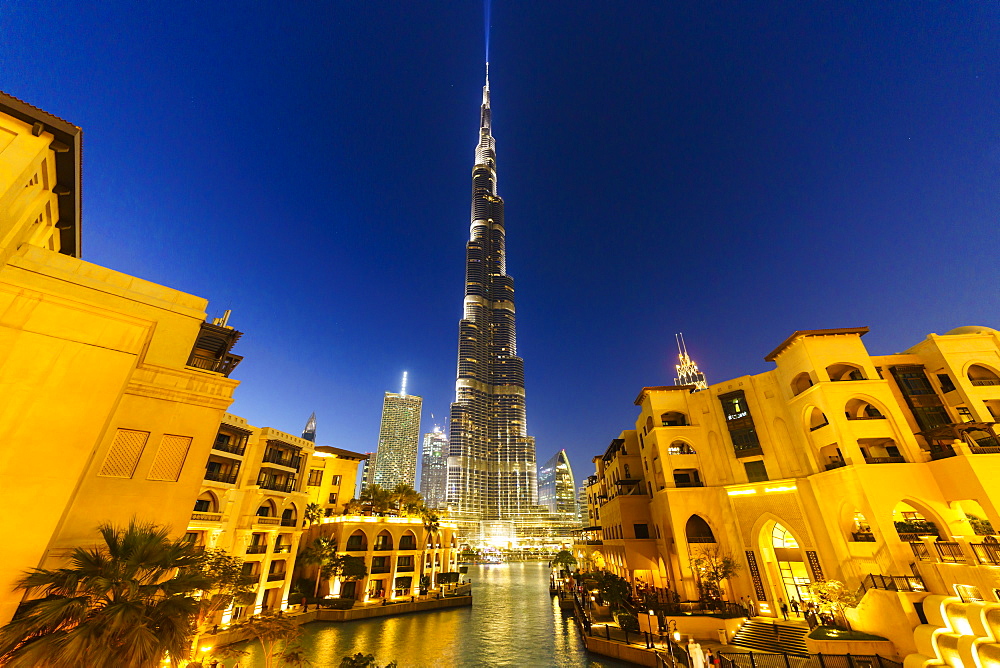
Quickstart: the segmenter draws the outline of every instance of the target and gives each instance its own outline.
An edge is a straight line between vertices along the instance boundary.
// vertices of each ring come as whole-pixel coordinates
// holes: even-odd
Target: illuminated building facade
[[[776,616],[779,600],[808,600],[808,584],[821,580],[841,580],[852,590],[867,588],[853,627],[892,639],[901,655],[922,652],[933,659],[938,649],[913,637],[920,620],[913,604],[923,599],[926,618],[949,633],[975,636],[977,625],[953,620],[975,612],[965,603],[980,600],[1000,611],[1000,557],[995,528],[1000,528],[1000,454],[996,423],[1000,410],[1000,332],[986,327],[961,327],[942,335],[932,334],[903,353],[871,356],[861,340],[868,328],[797,331],[765,358],[776,367],[764,373],[725,380],[696,393],[694,385],[644,387],[634,402],[640,411],[633,429],[623,432],[596,461],[596,479],[588,488],[588,501],[602,544],[577,544],[578,558],[639,583],[675,591],[685,601],[699,598],[690,558],[711,547],[738,557],[743,570],[727,584],[729,600],[752,597],[762,615]],[[964,665],[978,664],[970,654]]]
[[[244,418],[227,414],[223,419],[204,467],[204,477],[187,525],[187,537],[200,546],[223,549],[244,560],[244,572],[257,580],[254,603],[224,611],[216,622],[224,623],[269,609],[280,609],[288,605],[293,569],[303,533],[308,527],[304,512],[308,503],[316,503],[325,517],[341,515],[353,492],[359,464],[366,455],[326,446],[315,446],[312,441],[273,429],[251,426]]]
[[[402,388],[400,394],[385,392],[373,478],[373,482],[384,488],[391,489],[400,483],[415,487],[422,399],[422,397],[406,394],[406,376],[404,372]]]
[[[321,582],[320,596],[327,594],[364,601],[402,599],[407,600],[421,591],[420,578],[426,576],[430,590],[438,587],[440,573],[458,573],[458,551],[455,524],[440,522],[437,531],[430,531],[421,517],[386,517],[343,515],[335,515],[310,528],[303,540],[307,543],[320,536],[336,542],[338,555],[357,557],[364,560],[368,575],[357,581],[342,581],[338,578]],[[306,577],[315,577],[315,567],[306,567]]]
[[[549,513],[556,515],[566,523],[575,524],[578,519],[577,494],[575,481],[569,459],[564,448],[538,468],[538,499],[539,505],[547,509]]]
[[[367,457],[362,466],[362,467],[358,489],[358,493],[368,486],[374,484],[375,460],[375,453],[366,453]]]
[[[448,440],[441,427],[435,426],[433,431],[424,435],[422,450],[420,485],[420,492],[427,507],[437,509],[445,507],[446,497]]]
[[[467,245],[464,315],[459,328],[456,399],[451,408],[447,492],[447,503],[464,536],[477,531],[483,536],[510,535],[522,517],[538,512],[534,438],[527,436],[523,363],[516,350],[514,280],[506,273],[504,203],[497,193],[495,142],[491,132],[490,90],[488,76],[483,91],[480,130],[473,169],[470,239]]]
[[[302,438],[311,442],[315,443],[316,439],[316,417],[315,413],[312,413],[307,421],[307,423],[301,435]]]
[[[81,260],[81,130],[72,124],[0,92],[0,315],[0,470],[8,531],[17,539],[9,541],[0,560],[0,625],[10,620],[22,599],[13,584],[30,568],[60,568],[72,548],[93,546],[101,541],[95,528],[102,523],[125,525],[133,518],[172,527],[175,538],[183,535],[215,436],[238,382],[228,377],[242,358],[230,352],[240,335],[222,319],[207,323],[207,300]]]

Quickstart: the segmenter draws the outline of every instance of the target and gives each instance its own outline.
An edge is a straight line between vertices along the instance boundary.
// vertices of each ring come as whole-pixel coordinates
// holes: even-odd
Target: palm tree
[[[25,668],[43,665],[49,668],[69,668],[73,666],[154,668],[168,653],[173,666],[187,653],[200,604],[197,593],[214,587],[213,579],[200,568],[202,557],[193,542],[171,539],[167,528],[133,519],[125,529],[106,524],[98,528],[105,545],[73,550],[68,567],[50,570],[35,568],[18,581],[17,588],[45,597],[28,603],[21,614],[0,630],[0,664],[8,668]]]
[[[277,614],[273,611],[269,610],[259,615],[248,618],[235,624],[232,628],[243,632],[251,639],[260,642],[263,653],[265,668],[272,668],[275,664],[275,659],[281,660],[284,647],[290,650],[295,650],[294,641],[298,639],[302,632],[298,623],[289,617]]]
[[[438,534],[440,530],[440,518],[436,513],[428,509],[424,508],[422,515],[423,517],[423,524],[425,531],[421,556],[421,572],[423,574],[427,558],[427,547],[428,541]],[[430,586],[430,577],[425,585],[423,578],[428,576],[422,576],[420,583],[423,588]],[[432,565],[432,573],[435,572]]]
[[[392,502],[396,507],[398,514],[403,515],[411,515],[420,514],[424,509],[424,504],[423,497],[411,486],[404,483],[400,483],[394,487],[390,494]]]
[[[357,515],[363,512],[363,506],[361,502],[357,498],[353,498],[346,502],[343,514],[346,515]]]
[[[313,599],[318,598],[318,592],[321,579],[328,579],[332,573],[331,563],[336,554],[336,544],[333,540],[321,537],[317,537],[309,547],[299,552],[297,559],[302,565],[317,565],[316,578]]]
[[[305,519],[309,522],[310,525],[319,523],[322,516],[322,510],[319,504],[315,503],[308,503],[304,512]]]
[[[363,507],[373,514],[382,515],[390,510],[393,501],[391,492],[382,488],[380,485],[375,484],[367,486],[363,489],[360,496],[360,500]]]

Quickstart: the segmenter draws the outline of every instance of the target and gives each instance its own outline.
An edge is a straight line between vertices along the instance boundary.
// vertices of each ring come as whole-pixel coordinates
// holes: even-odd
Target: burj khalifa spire
[[[513,526],[517,520],[537,510],[536,457],[534,439],[527,435],[523,362],[516,352],[514,279],[506,273],[504,203],[497,191],[496,154],[492,126],[488,62],[480,115],[479,136],[473,165],[470,238],[467,244],[464,311],[459,328],[456,398],[451,408],[447,488],[447,505],[467,535],[477,523],[482,532],[493,533],[492,527]]]

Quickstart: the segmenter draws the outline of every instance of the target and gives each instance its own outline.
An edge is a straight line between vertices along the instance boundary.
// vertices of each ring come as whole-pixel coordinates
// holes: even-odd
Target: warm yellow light
[[[778,492],[795,491],[797,487],[793,486],[780,486],[782,487],[766,488],[765,491],[767,493]]]
[[[727,493],[730,496],[741,495],[745,495],[756,494],[756,489],[740,489],[738,490],[728,490]]]
[[[202,652],[207,652],[211,650],[213,648],[210,646],[205,646],[200,648]]]
[[[673,634],[673,638],[675,642],[679,642],[681,638],[681,635],[679,631],[675,631]]]

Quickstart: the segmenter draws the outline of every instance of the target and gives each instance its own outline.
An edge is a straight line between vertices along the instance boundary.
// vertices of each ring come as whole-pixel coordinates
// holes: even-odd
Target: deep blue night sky
[[[526,363],[529,427],[542,462],[563,446],[571,453],[578,479],[593,471],[589,459],[635,420],[632,400],[642,386],[673,383],[674,333],[681,330],[710,383],[769,369],[762,357],[796,329],[869,325],[866,346],[875,354],[898,352],[931,333],[973,323],[998,327],[1000,181],[1000,3],[949,3],[523,2],[495,1],[490,55],[500,192],[506,202],[509,271],[517,281],[519,351]],[[452,396],[484,51],[482,5],[466,2],[159,3],[0,2],[0,88],[84,128],[84,259],[211,299],[211,315],[233,309],[231,323],[246,334],[235,351],[245,356],[233,411],[254,423],[297,433],[315,410],[320,442],[365,452],[375,448],[383,390],[397,391],[402,370],[409,370],[411,392],[425,397],[424,430],[445,418]]]

